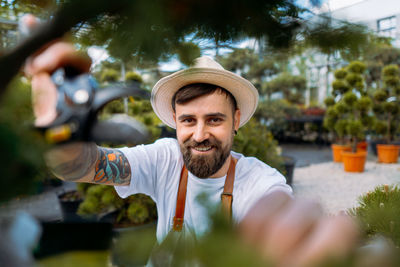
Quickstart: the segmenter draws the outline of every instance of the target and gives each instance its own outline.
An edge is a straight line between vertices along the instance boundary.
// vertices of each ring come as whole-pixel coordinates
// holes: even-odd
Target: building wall
[[[393,44],[400,47],[400,0],[364,0],[364,1],[342,8],[335,10],[331,12],[332,17],[338,19],[356,23],[361,23],[368,26],[371,29],[383,36],[387,36],[395,39]]]
[[[365,0],[360,2],[329,12],[331,16],[335,19],[347,21],[354,23],[360,23],[365,25],[382,36],[386,36],[394,38],[393,45],[400,48],[400,0]],[[326,72],[327,70],[326,65],[328,64],[326,59],[323,55],[313,62],[315,63],[308,65],[309,74],[308,75],[309,87],[318,86],[318,101],[321,105],[326,96],[328,96],[331,91],[331,83],[333,80],[333,72],[327,77]],[[331,70],[341,67],[344,64],[338,59],[332,59],[330,63]]]

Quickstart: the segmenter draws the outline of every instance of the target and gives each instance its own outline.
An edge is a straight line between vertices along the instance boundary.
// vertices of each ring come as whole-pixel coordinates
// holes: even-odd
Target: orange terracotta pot
[[[344,170],[347,172],[363,172],[366,160],[367,154],[365,151],[357,151],[356,153],[344,151],[342,153],[342,158],[344,166]]]
[[[331,146],[332,150],[333,160],[335,162],[342,162],[342,151],[351,151],[351,147],[346,145],[342,145],[332,144]]]
[[[398,159],[400,146],[398,145],[382,144],[378,144],[377,146],[378,162],[383,163],[397,163]]]

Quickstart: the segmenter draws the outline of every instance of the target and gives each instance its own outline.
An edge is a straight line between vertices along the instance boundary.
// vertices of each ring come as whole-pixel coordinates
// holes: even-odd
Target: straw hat
[[[159,80],[152,89],[151,102],[153,109],[159,118],[167,125],[173,128],[177,128],[173,118],[173,110],[171,104],[172,96],[181,88],[189,84],[198,83],[206,83],[219,86],[227,90],[234,96],[241,113],[241,118],[239,127],[243,126],[252,116],[256,109],[258,101],[258,93],[255,87],[247,80],[238,75],[226,70],[218,63],[209,57],[203,56],[195,60],[195,65],[190,68],[176,72]]]

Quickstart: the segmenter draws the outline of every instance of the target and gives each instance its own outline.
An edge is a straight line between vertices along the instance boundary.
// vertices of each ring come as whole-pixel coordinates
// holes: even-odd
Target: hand
[[[35,123],[36,126],[44,126],[50,124],[57,116],[56,108],[57,100],[57,91],[56,87],[51,80],[51,74],[58,68],[66,66],[72,67],[82,72],[88,72],[91,65],[91,60],[87,55],[77,51],[72,44],[61,41],[56,41],[47,45],[30,58],[27,61],[24,70],[26,76],[31,77],[33,105],[34,113],[36,118]],[[24,17],[24,22],[26,27],[31,28],[36,27],[38,22],[33,15],[28,15]]]
[[[351,218],[345,215],[331,216],[323,216],[321,207],[317,204],[313,202],[297,199],[293,199],[284,192],[276,191],[266,196],[257,203],[250,211],[241,223],[239,228],[246,242],[256,248],[266,260],[272,261],[278,266],[311,266],[322,262],[327,259],[344,257],[354,248],[358,238],[359,232],[358,228]]]

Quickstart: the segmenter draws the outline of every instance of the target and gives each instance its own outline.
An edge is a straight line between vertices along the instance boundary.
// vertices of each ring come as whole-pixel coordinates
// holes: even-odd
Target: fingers
[[[41,72],[45,72],[52,73],[57,69],[64,66],[70,66],[82,72],[88,72],[91,65],[91,58],[85,53],[78,52],[71,43],[55,40],[55,41],[44,46],[31,57],[27,61],[25,68],[26,75],[33,76]],[[40,24],[40,20],[31,14],[27,14],[22,17],[19,26],[22,35],[29,35],[30,32]]]
[[[258,202],[250,211],[239,226],[242,236],[247,243],[253,245],[267,261],[272,262],[279,266],[309,266],[315,263],[319,263],[325,259],[332,257],[344,257],[354,246],[358,236],[358,230],[357,226],[348,216],[342,215],[334,217],[330,217],[324,216],[320,205],[314,202],[297,199],[293,199],[284,192],[273,192]]]
[[[311,266],[332,259],[339,259],[345,257],[356,245],[359,235],[359,230],[355,222],[348,216],[341,215],[340,216],[326,217],[320,220],[308,237],[293,253],[281,266]]]
[[[28,36],[33,29],[38,26],[40,21],[39,20],[38,18],[31,14],[27,14],[23,16],[22,16],[20,20],[19,27],[19,29],[18,29],[23,36]]]
[[[25,68],[25,73],[30,76],[33,76],[39,73],[43,72],[52,73],[57,69],[64,66],[71,66],[82,72],[88,72],[90,68],[91,64],[91,59],[87,54],[83,53],[77,52],[75,48],[72,44],[65,42],[58,42],[53,44],[36,56],[29,60]]]
[[[308,201],[293,201],[278,212],[273,218],[269,228],[265,230],[262,237],[263,239],[262,254],[268,259],[279,262],[289,256],[299,243],[301,243],[313,229],[318,219],[322,214],[322,208],[316,203]]]
[[[38,126],[46,126],[56,119],[57,115],[56,104],[57,106],[57,89],[51,79],[51,74],[60,67],[71,67],[75,69],[79,72],[88,72],[91,65],[91,60],[88,55],[77,51],[71,43],[56,40],[44,46],[27,60],[24,69],[25,75],[32,78],[32,93],[34,114],[36,118],[35,125]],[[39,20],[32,15],[25,15],[22,19],[21,26],[23,32],[24,28],[27,35],[29,32],[39,24]]]
[[[33,78],[31,82],[32,88],[32,95],[34,114],[36,119],[34,124],[39,127],[49,125],[53,121],[54,121],[57,115],[56,111],[57,95],[57,90],[48,73],[44,72],[36,74]]]
[[[262,239],[259,239],[260,235],[264,235],[264,231],[269,228],[269,226],[272,222],[272,217],[280,211],[286,204],[290,200],[290,196],[283,192],[277,191],[266,196],[259,201],[254,205],[240,224],[239,229],[241,232],[243,237],[248,244],[257,244],[262,242]]]

